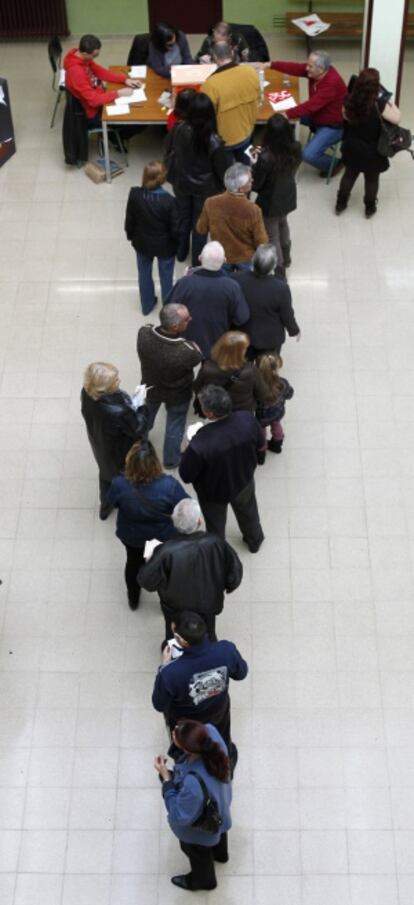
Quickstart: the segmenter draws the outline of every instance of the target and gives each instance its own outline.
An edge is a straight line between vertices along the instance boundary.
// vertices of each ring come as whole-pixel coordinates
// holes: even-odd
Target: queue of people
[[[148,322],[138,330],[137,351],[146,399],[138,392],[132,398],[121,389],[118,368],[107,362],[93,362],[86,370],[80,405],[99,472],[100,518],[105,521],[116,508],[116,535],[126,549],[125,582],[130,610],[139,609],[141,588],[157,594],[164,621],[161,664],[154,681],[152,704],[165,720],[170,742],[167,754],[157,754],[153,765],[160,777],[168,821],[190,863],[190,873],[172,876],[174,886],[190,891],[214,889],[217,884],[214,863],[228,861],[227,833],[231,826],[231,783],[239,755],[231,733],[229,680],[242,681],[249,667],[232,641],[217,639],[217,621],[227,598],[243,581],[243,566],[237,553],[226,539],[227,508],[233,509],[242,540],[251,554],[258,554],[265,539],[256,496],[255,473],[268,454],[283,452],[285,407],[295,390],[282,374],[281,350],[287,335],[301,339],[285,274],[292,260],[292,243],[287,217],[297,206],[295,174],[302,158],[325,174],[329,164],[328,147],[343,137],[343,173],[336,201],[336,214],[345,210],[359,172],[364,174],[366,216],[375,214],[380,173],[387,169],[376,148],[382,117],[396,123],[400,115],[374,70],[364,70],[348,88],[323,52],[312,52],[306,64],[272,62],[273,68],[309,78],[309,100],[271,118],[248,166],[245,152],[253,134],[259,77],[253,68],[238,67],[248,48],[220,22],[200,49],[198,60],[214,59],[218,68],[201,93],[190,91],[177,107],[165,150],[165,160],[152,160],[144,167],[142,186],[130,189],[124,228],[137,256],[138,280],[143,315],[150,315],[157,303],[152,275],[154,257],[158,260],[162,301],[158,325]],[[174,27],[159,25],[151,36],[148,63],[164,75],[172,65],[191,59],[186,37]],[[107,78],[94,61],[100,48],[83,40],[73,56],[73,71],[81,68],[83,80]],[[149,437],[161,405],[167,410],[162,461]],[[299,117],[309,125],[312,137],[303,153],[288,122]],[[191,268],[174,284],[174,259],[186,260],[191,250]],[[87,93],[90,114],[107,101],[89,85]],[[235,115],[228,116],[228,100],[236,90],[240,101]],[[187,428],[191,400],[200,422]],[[174,188],[174,196],[164,189],[167,178]]]

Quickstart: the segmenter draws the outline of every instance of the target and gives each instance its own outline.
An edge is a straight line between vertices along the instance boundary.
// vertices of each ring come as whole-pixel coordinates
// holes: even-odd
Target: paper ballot
[[[129,105],[124,103],[120,104],[115,103],[114,105],[106,106],[106,111],[108,116],[118,116],[125,115],[129,114],[130,110]]]
[[[143,88],[133,89],[132,94],[127,96],[127,98],[121,96],[121,97],[115,99],[115,104],[120,105],[125,104],[126,99],[128,104],[131,104],[143,102],[147,100],[147,97]]]
[[[279,112],[296,106],[296,103],[291,93],[286,90],[282,90],[284,91],[268,93],[267,97],[272,108],[275,112]]]
[[[129,71],[129,77],[134,78],[145,79],[147,74],[147,65],[137,65],[131,67]]]
[[[319,15],[313,13],[306,16],[292,20],[293,25],[294,24],[306,34],[311,37],[315,37],[329,28],[331,23],[327,23],[320,19]]]

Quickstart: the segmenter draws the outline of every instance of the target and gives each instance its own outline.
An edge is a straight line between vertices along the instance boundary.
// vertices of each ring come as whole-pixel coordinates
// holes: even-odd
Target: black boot
[[[367,202],[364,198],[365,212],[365,217],[368,219],[372,217],[376,213],[377,209],[377,198],[373,201],[369,201]]]
[[[286,269],[287,268],[291,265],[292,261],[291,260],[291,242],[289,242],[287,246],[282,246],[283,260],[283,265]]]
[[[347,208],[349,196],[344,194],[339,191],[337,194],[336,204],[335,209],[335,213],[338,215],[344,211]]]
[[[279,454],[282,452],[283,440],[277,440],[273,438],[268,441],[267,446],[267,450],[268,450],[274,453]]]

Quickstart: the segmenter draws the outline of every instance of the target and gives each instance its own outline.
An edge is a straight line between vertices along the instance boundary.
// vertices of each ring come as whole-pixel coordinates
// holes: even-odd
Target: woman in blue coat
[[[152,443],[147,440],[140,440],[133,445],[126,456],[124,474],[116,477],[112,480],[107,499],[108,506],[118,507],[116,534],[126,548],[125,580],[127,588],[129,607],[135,611],[139,606],[140,587],[137,582],[137,575],[144,561],[144,549],[146,541],[156,539],[162,542],[176,535],[171,516],[177,502],[188,496],[181,484],[173,477],[163,473],[162,467]]]
[[[155,758],[154,765],[163,784],[162,792],[171,829],[179,840],[181,849],[190,860],[191,873],[172,877],[172,883],[180,888],[192,891],[214,889],[217,885],[214,865],[215,861],[224,863],[228,861],[227,832],[231,826],[230,806],[232,794],[229,759],[226,746],[215,726],[184,718],[178,722],[172,734],[173,743],[184,753],[177,759],[173,773],[166,767],[166,757],[160,754]],[[216,832],[210,832],[200,826],[204,816],[206,795],[215,802],[221,823]]]

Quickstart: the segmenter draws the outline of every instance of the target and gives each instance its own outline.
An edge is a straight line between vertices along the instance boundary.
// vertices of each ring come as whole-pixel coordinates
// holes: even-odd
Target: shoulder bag
[[[393,124],[384,119],[377,104],[376,109],[380,120],[381,130],[377,145],[377,151],[382,157],[391,158],[398,152],[402,150],[408,151],[414,160],[414,153],[411,147],[413,141],[413,137],[411,131],[396,124]]]
[[[219,832],[223,822],[222,818],[219,813],[217,802],[210,794],[204,781],[200,775],[194,771],[190,771],[187,775],[191,775],[195,776],[201,787],[203,794],[204,802],[203,809],[200,815],[190,826],[197,828],[214,835]]]

